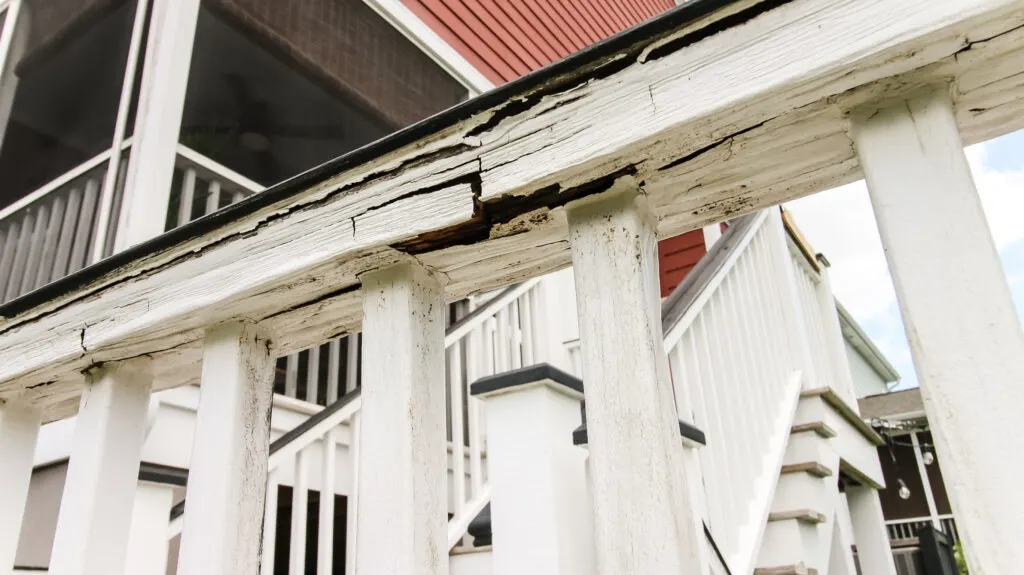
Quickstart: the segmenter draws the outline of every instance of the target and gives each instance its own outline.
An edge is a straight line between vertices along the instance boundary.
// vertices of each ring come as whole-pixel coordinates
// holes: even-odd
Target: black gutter
[[[0,317],[12,317],[57,298],[76,291],[122,267],[198,237],[256,212],[268,206],[295,196],[328,177],[339,174],[452,126],[476,114],[495,108],[495,118],[513,115],[530,107],[544,95],[613,74],[633,64],[640,53],[658,39],[732,4],[738,0],[691,0],[647,21],[607,38],[565,58],[423,120],[284,181],[228,207],[169,231],[12,300],[0,305]],[[735,14],[723,18],[682,37],[671,40],[649,52],[646,60],[654,60],[722,31],[745,22],[790,0],[765,0]]]

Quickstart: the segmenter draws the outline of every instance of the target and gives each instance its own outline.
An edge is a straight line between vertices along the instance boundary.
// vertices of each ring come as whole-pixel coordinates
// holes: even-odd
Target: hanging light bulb
[[[923,462],[927,467],[933,464],[935,460],[934,454],[930,451],[925,451],[922,455]]]
[[[904,500],[908,500],[911,496],[911,492],[902,479],[897,479],[898,489],[898,494],[900,498]]]

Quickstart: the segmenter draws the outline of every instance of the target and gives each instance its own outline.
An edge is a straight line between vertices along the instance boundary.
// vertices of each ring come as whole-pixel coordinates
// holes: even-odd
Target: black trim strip
[[[732,575],[731,570],[723,554],[719,548],[713,536],[707,523],[702,521],[703,528],[706,539],[710,544],[717,557],[724,568],[727,575]]]
[[[91,265],[1,305],[0,317],[12,317],[52,300],[73,292],[122,267],[198,237],[304,191],[328,177],[341,173],[448,128],[479,113],[494,109],[494,116],[489,124],[530,105],[541,96],[612,74],[634,63],[641,52],[657,40],[736,2],[736,0],[691,0],[647,21],[605,39],[567,57],[364,146],[293,177],[221,210],[195,220]],[[749,20],[789,0],[766,0],[736,14],[711,23],[685,36],[674,39],[652,51],[646,59],[651,60]]]
[[[307,419],[299,425],[286,433],[270,444],[269,450],[269,454],[273,454],[292,441],[303,435],[309,430],[339,411],[359,397],[361,390],[357,388],[318,412]]]
[[[706,436],[703,431],[688,423],[681,420],[679,422],[680,437],[690,440],[703,446],[706,446]],[[579,446],[588,444],[588,431],[586,425],[586,421],[572,432],[573,444]]]
[[[188,469],[181,468],[154,463],[142,462],[140,466],[139,476],[139,480],[181,486],[186,486],[188,477]]]
[[[546,363],[544,363],[481,378],[471,385],[471,395],[479,395],[547,380],[565,387],[577,393],[583,394],[583,382],[579,379]]]

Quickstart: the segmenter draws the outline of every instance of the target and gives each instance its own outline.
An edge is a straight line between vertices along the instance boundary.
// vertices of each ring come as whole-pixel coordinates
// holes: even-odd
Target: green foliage
[[[954,548],[955,555],[959,573],[961,575],[969,575],[967,564],[963,551],[962,545],[959,541]]]

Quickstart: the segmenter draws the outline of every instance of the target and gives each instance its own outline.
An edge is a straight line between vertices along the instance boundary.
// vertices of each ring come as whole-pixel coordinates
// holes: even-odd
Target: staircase
[[[779,212],[765,211],[738,219],[662,305],[663,329],[681,428],[703,432],[707,443],[685,441],[691,484],[700,486],[699,500],[708,544],[707,572],[771,574],[830,573],[841,478],[849,472],[870,484],[872,472],[858,475],[847,460],[874,456],[874,439],[852,409],[853,395],[834,305],[824,269],[787,230]],[[544,327],[542,278],[536,278],[496,293],[480,305],[470,305],[445,332],[450,455],[448,546],[452,553],[451,570],[458,575],[482,575],[492,568],[484,404],[469,395],[469,384],[485,377],[546,361],[551,354]],[[355,523],[357,486],[359,393],[356,388],[272,444],[262,573],[274,573],[275,542],[289,541],[288,569],[276,571],[292,573],[335,572],[333,550],[343,536],[347,572],[351,574]],[[311,487],[308,470],[311,461],[321,461],[319,485],[337,484],[337,453],[327,445],[344,446],[351,461],[349,487],[339,492],[347,496],[346,527],[333,529],[334,498],[321,497],[316,546],[310,544],[306,509]],[[277,533],[277,486],[285,475],[293,490],[291,532],[282,539]],[[181,532],[181,512],[171,522],[170,537]]]

